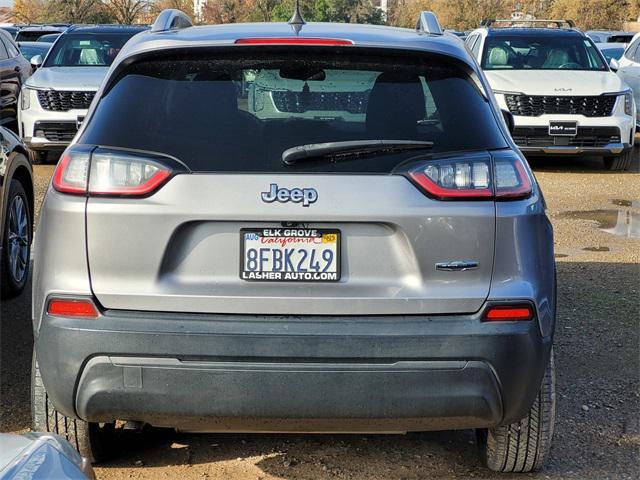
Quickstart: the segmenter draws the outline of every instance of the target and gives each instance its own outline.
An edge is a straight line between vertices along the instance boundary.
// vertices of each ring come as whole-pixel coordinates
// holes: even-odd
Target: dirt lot
[[[637,236],[640,229],[640,154],[637,150],[632,173],[614,174],[603,171],[599,159],[551,159],[531,162],[543,189],[555,229],[559,287],[559,307],[555,346],[558,371],[558,412],[556,436],[550,461],[543,472],[525,477],[545,479],[574,478],[608,479],[637,478],[640,471],[640,239],[625,238],[631,223]],[[325,478],[380,479],[450,478],[511,478],[493,475],[481,466],[473,431],[394,435],[196,435],[153,430],[124,436],[117,459],[95,469],[99,479],[161,478],[206,479],[306,479]],[[23,431],[29,428],[29,384],[31,349],[29,293],[22,297],[2,305],[0,431]],[[52,167],[36,167],[36,182],[40,193],[47,185]],[[602,231],[598,225],[621,235]]]

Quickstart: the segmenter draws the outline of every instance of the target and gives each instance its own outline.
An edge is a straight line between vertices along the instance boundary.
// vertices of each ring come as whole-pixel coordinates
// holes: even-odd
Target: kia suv
[[[556,297],[552,230],[538,184],[516,146],[480,69],[459,40],[443,34],[434,16],[424,12],[416,30],[349,24],[307,24],[296,14],[291,22],[192,27],[184,14],[165,10],[150,31],[136,36],[124,47],[102,85],[76,139],[60,159],[44,201],[35,245],[33,402],[34,428],[66,435],[84,455],[98,461],[117,424],[164,426],[186,431],[391,432],[476,428],[488,467],[501,471],[530,471],[543,465],[552,439],[555,409],[553,339]]]
[[[559,23],[557,28],[500,27],[505,21],[485,21],[484,27],[471,33],[466,42],[467,47],[476,58],[483,69],[501,108],[510,110],[515,120],[515,127],[512,133],[515,142],[526,155],[595,155],[604,157],[605,167],[610,170],[628,170],[632,161],[635,130],[635,107],[633,95],[629,87],[610,69],[601,53],[590,38],[573,28],[563,28],[562,22],[539,20],[544,24]]]
[[[31,150],[39,154],[33,160],[46,160],[48,152],[52,151],[60,153],[72,140],[89,107],[92,100],[111,64],[124,44],[134,35],[147,27],[136,26],[76,26],[68,28],[55,42],[44,59],[39,54],[31,58],[31,63],[36,70],[34,74],[29,78],[22,89],[19,116],[20,133]]]

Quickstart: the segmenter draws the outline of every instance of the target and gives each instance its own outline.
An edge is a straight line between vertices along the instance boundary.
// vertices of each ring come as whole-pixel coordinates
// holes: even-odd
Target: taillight
[[[534,316],[533,310],[530,304],[519,304],[515,305],[498,305],[490,306],[485,312],[483,321],[489,322],[510,321],[525,321],[532,320]]]
[[[160,156],[98,148],[90,152],[84,147],[71,147],[63,155],[54,173],[52,185],[58,191],[63,193],[96,196],[146,196],[154,192],[162,186],[176,171],[166,163],[173,163],[173,159],[162,159],[168,161],[160,161]]]
[[[353,41],[345,39],[322,38],[310,37],[260,37],[258,38],[247,38],[237,39],[234,44],[255,45],[294,45],[317,46],[341,46],[354,45]]]
[[[523,198],[531,194],[532,185],[529,175],[520,157],[514,154],[491,157],[487,155],[471,155],[449,159],[426,161],[411,169],[408,174],[413,182],[428,195],[441,200],[504,199]]]
[[[53,298],[49,300],[47,308],[47,315],[56,316],[80,318],[89,318],[93,319],[97,318],[99,314],[97,309],[92,301],[88,299]]]

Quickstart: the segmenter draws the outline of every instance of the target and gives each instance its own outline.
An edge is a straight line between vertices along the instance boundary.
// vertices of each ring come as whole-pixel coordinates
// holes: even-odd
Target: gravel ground
[[[603,171],[599,159],[548,159],[531,162],[544,191],[555,230],[559,289],[559,306],[555,348],[558,373],[558,413],[555,439],[549,463],[542,472],[524,477],[545,479],[576,478],[602,479],[639,478],[640,466],[640,239],[625,238],[629,222],[634,223],[636,235],[640,227],[640,154],[637,150],[632,173],[614,174]],[[366,479],[467,478],[513,478],[491,474],[481,466],[473,431],[423,433],[406,435],[240,435],[234,434],[194,435],[153,429],[123,436],[118,459],[95,469],[99,479],[162,478],[204,479],[300,479],[333,478]],[[31,349],[29,293],[3,304],[0,311],[2,324],[0,356],[0,431],[25,431],[29,426],[29,384]],[[41,197],[53,168],[36,166],[36,187]],[[616,235],[600,230],[599,226],[624,235]]]

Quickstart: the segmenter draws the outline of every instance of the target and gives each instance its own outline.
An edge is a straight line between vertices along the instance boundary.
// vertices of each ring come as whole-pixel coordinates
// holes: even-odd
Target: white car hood
[[[487,70],[485,74],[491,87],[495,91],[524,93],[530,95],[570,96],[575,95],[595,96],[605,93],[619,92],[629,88],[615,73],[607,71],[536,70]]]
[[[97,91],[108,71],[108,67],[47,67],[36,70],[32,76],[27,80],[26,85],[35,88],[61,90],[88,91]]]

